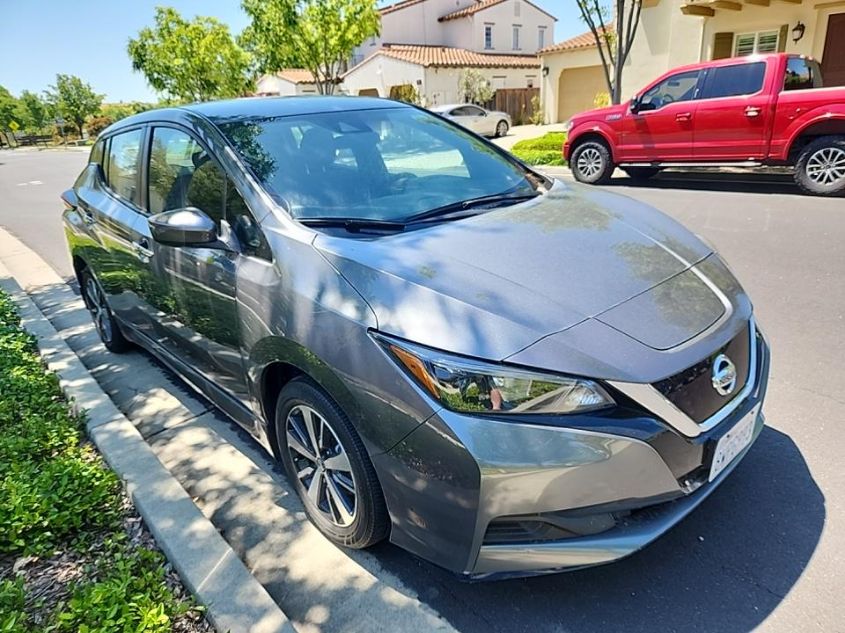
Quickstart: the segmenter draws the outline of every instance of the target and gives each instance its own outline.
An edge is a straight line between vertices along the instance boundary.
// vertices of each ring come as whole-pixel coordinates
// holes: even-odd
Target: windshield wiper
[[[359,218],[329,217],[312,217],[310,218],[298,218],[299,222],[310,227],[342,228],[350,232],[357,232],[369,230],[375,230],[401,232],[405,229],[406,223],[386,220]]]
[[[535,198],[542,193],[534,192],[522,194],[499,194],[482,196],[452,203],[404,218],[404,224],[412,224],[434,219],[441,219],[447,216],[455,214],[455,219],[467,217],[476,213],[462,213],[472,209],[505,203],[515,203]]]

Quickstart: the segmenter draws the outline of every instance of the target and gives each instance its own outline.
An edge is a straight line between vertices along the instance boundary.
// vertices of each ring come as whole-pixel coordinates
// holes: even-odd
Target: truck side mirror
[[[636,114],[640,111],[641,103],[640,96],[636,95],[630,100],[630,109],[631,113]]]

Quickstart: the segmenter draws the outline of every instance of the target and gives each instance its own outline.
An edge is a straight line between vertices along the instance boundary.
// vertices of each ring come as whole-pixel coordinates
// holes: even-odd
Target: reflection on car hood
[[[489,211],[479,216],[370,240],[319,234],[313,243],[363,297],[374,310],[380,330],[425,345],[469,355],[498,360],[513,354],[544,336],[558,332],[604,312],[672,278],[707,256],[712,251],[677,223],[652,208],[622,196],[558,181],[547,194],[521,204]]]

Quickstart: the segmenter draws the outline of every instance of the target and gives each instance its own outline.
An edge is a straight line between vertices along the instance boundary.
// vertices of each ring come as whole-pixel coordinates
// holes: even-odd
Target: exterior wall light
[[[803,38],[805,31],[805,25],[800,21],[799,21],[792,30],[793,42],[796,43]]]

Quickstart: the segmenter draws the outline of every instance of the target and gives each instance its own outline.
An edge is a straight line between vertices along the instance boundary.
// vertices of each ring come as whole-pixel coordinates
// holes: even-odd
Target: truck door
[[[695,113],[694,128],[694,153],[696,161],[737,161],[760,160],[766,157],[767,132],[772,122],[771,92],[765,84],[767,65],[765,61],[755,61],[712,67],[707,70]]]

